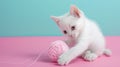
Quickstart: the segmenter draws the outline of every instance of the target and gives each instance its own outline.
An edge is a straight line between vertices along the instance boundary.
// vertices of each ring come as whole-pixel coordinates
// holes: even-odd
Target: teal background
[[[74,4],[78,6],[81,10],[83,10],[88,17],[97,21],[97,22],[101,28],[104,34],[104,35],[109,36],[115,36],[120,35],[120,0],[0,0],[0,36],[57,36],[62,35],[58,27],[57,26],[50,18],[51,15],[55,15],[58,16],[63,14],[69,11],[70,5]]]

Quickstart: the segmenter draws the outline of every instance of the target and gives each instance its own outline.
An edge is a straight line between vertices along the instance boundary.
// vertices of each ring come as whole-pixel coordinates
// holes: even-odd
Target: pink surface
[[[57,63],[53,62],[51,62],[46,54],[46,51],[50,43],[56,40],[59,40],[64,38],[62,37],[1,37],[0,40],[0,67],[58,67],[59,65]],[[110,57],[108,57],[104,56],[100,57],[94,61],[92,62],[87,62],[79,58],[78,58],[74,60],[68,65],[65,67],[73,67],[77,66],[84,67],[92,67],[90,66],[95,67],[120,67],[120,51],[119,53],[120,49],[120,37],[116,36],[115,37],[111,36],[112,37],[106,37],[107,43],[107,47],[111,49],[113,53],[114,54]],[[34,61],[38,55],[39,54],[41,55],[39,59],[35,62]]]

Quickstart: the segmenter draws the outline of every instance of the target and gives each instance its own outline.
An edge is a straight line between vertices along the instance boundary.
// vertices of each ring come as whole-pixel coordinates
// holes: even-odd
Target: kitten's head
[[[72,5],[70,8],[70,11],[66,14],[65,15],[56,17],[57,16],[51,16],[51,17],[57,24],[65,36],[72,38],[74,38],[78,37],[79,34],[84,25],[84,20],[83,16],[84,16],[82,11],[78,8],[76,6]]]

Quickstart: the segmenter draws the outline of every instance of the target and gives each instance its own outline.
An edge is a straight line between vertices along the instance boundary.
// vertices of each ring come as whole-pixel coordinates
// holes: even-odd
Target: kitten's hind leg
[[[87,51],[81,56],[85,59],[84,60],[90,61],[94,61],[98,56],[98,55],[94,53],[89,50]]]

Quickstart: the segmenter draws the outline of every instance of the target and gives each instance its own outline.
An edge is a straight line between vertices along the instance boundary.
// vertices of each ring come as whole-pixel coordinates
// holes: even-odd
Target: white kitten
[[[70,9],[70,12],[62,16],[57,17],[53,16],[50,17],[57,23],[58,27],[59,26],[61,30],[65,35],[67,39],[66,42],[70,47],[71,45],[69,45],[74,43],[71,48],[71,49],[61,55],[58,60],[58,64],[63,65],[67,65],[70,61],[74,59],[78,56],[82,56],[85,60],[92,61],[94,60],[99,56],[103,54],[110,56],[111,55],[111,51],[105,48],[105,42],[103,34],[101,32],[96,24],[92,20],[88,19],[80,9],[73,5],[72,5]]]

